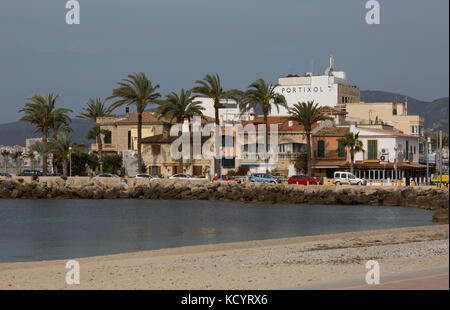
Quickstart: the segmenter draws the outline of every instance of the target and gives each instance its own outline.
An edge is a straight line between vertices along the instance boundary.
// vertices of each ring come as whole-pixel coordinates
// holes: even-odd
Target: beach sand
[[[75,259],[79,262],[81,273],[79,285],[67,285],[65,279],[67,270],[65,267],[67,260],[15,263],[0,263],[0,289],[271,289],[295,287],[323,282],[364,277],[368,269],[364,266],[368,260],[378,260],[381,274],[387,274],[449,264],[449,224],[395,229],[345,233],[244,242],[195,246]]]

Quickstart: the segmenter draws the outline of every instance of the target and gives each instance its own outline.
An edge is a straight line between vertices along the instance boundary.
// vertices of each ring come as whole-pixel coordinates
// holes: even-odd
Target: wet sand
[[[0,263],[0,289],[272,289],[294,287],[329,281],[345,280],[364,276],[368,270],[365,265],[368,260],[378,260],[382,275],[397,272],[404,272],[429,267],[449,265],[448,247],[449,225],[428,226],[310,236],[267,240],[195,246],[75,259],[80,263],[81,274],[79,285],[67,285],[65,279],[67,270],[65,267],[67,260],[15,263]]]

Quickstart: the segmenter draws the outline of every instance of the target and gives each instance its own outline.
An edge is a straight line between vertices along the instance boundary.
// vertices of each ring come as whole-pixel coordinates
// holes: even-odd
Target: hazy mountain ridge
[[[25,140],[28,138],[41,138],[41,133],[36,131],[35,127],[27,123],[17,121],[13,122],[4,124],[0,124],[0,145],[18,145],[25,146]],[[73,135],[73,140],[79,143],[85,144],[87,146],[94,141],[88,141],[85,137],[87,132],[91,129],[92,125],[92,121],[73,118],[72,121],[71,126],[73,130],[69,135]]]

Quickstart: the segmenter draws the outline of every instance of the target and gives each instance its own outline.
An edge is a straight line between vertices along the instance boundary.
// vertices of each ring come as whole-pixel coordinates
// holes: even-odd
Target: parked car
[[[249,181],[254,182],[273,183],[281,183],[281,180],[269,174],[265,173],[254,173],[250,175],[249,180]]]
[[[211,180],[214,181],[225,181],[241,183],[241,181],[236,179],[235,177],[227,175],[217,175]]]
[[[12,176],[8,173],[0,173],[0,177],[12,178],[10,177]]]
[[[17,176],[32,176],[33,178],[33,180],[37,180],[40,178],[38,177],[43,175],[41,171],[37,170],[24,170]]]
[[[352,185],[367,185],[366,179],[358,178],[351,173],[349,172],[335,172],[334,175],[333,184],[338,185],[348,185],[350,181],[351,186]]]
[[[55,177],[58,176],[62,178],[63,180],[67,180],[67,177],[64,175],[63,174],[51,173],[52,174],[47,174],[47,176],[51,176]]]
[[[121,178],[123,183],[127,183],[126,179],[124,178],[119,177],[118,175],[106,173],[102,173],[104,174],[100,174],[94,177],[95,178]]]
[[[194,180],[199,180],[199,179],[192,176],[188,174],[176,174],[171,176],[170,175],[169,179],[177,179]]]
[[[309,181],[310,186],[311,185],[322,185],[322,181],[319,179],[310,177],[306,175],[294,175],[290,177],[288,181],[288,184],[292,184],[307,185]]]
[[[159,178],[153,176],[149,174],[138,174],[133,177],[135,178],[144,179],[155,180]]]

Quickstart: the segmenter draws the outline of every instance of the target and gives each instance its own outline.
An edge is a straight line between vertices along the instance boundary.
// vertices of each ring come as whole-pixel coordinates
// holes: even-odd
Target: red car
[[[232,176],[224,175],[217,175],[211,180],[214,181],[227,181],[236,182],[240,183],[240,181],[239,181],[233,177]]]
[[[309,182],[309,184],[312,185],[321,185],[322,183],[319,179],[308,177],[310,176],[304,175],[294,175],[290,177],[288,181],[288,184],[297,184],[297,181],[299,185],[307,185],[308,180]]]

